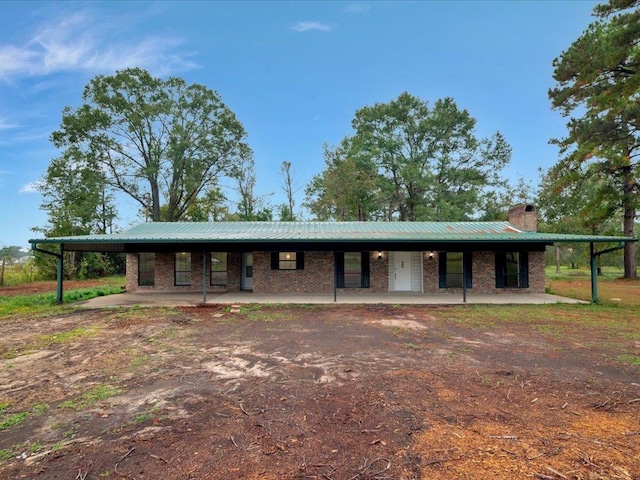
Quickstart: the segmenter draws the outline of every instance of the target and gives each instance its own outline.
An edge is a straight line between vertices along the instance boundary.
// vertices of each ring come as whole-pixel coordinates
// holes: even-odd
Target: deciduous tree
[[[187,85],[184,80],[174,77],[162,80],[139,68],[130,68],[109,76],[97,76],[84,88],[83,103],[78,109],[64,108],[61,128],[52,134],[52,140],[56,147],[77,152],[77,156],[89,165],[98,165],[110,185],[134,199],[144,211],[148,211],[152,221],[178,221],[184,218],[190,208],[208,188],[215,185],[219,177],[229,173],[232,167],[251,154],[242,125],[216,92],[197,84]]]
[[[103,171],[97,163],[87,161],[79,151],[69,147],[62,156],[51,162],[42,180],[38,183],[38,187],[43,196],[41,207],[47,214],[49,224],[33,229],[48,236],[63,236],[113,233],[116,211],[113,192],[105,178]],[[106,255],[94,253],[65,252],[65,274],[67,278],[90,277],[114,273],[121,270],[121,260],[112,255]],[[47,276],[55,276],[55,259],[47,255],[38,254],[36,258],[39,269]]]
[[[369,192],[376,195],[375,202],[363,191],[362,195],[335,197],[347,200],[340,208],[334,204],[335,210],[348,212],[353,215],[356,204],[371,206],[375,205],[376,213],[388,219],[441,221],[448,220],[467,220],[484,214],[485,200],[490,193],[503,188],[505,183],[501,176],[502,169],[510,160],[511,148],[499,132],[490,138],[478,138],[475,132],[476,120],[465,110],[460,110],[452,98],[439,99],[433,105],[405,92],[393,101],[362,108],[356,112],[352,124],[355,134],[343,142],[340,149],[335,151],[335,158],[327,163],[327,171],[312,180],[311,193],[318,192],[323,195],[316,195],[316,205],[330,213],[329,195],[322,192],[338,188],[333,181],[345,188],[357,188],[355,181],[360,175],[375,185]]]
[[[384,216],[384,196],[381,190],[382,178],[378,173],[375,165],[368,157],[359,154],[352,146],[352,139],[347,137],[337,147],[324,146],[325,169],[320,173],[315,175],[305,189],[306,198],[305,205],[318,220],[363,221],[379,219]]]

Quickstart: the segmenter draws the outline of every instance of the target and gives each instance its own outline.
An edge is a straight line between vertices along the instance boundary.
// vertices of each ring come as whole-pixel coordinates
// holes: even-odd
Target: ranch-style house
[[[556,242],[587,242],[591,244],[592,268],[594,272],[597,255],[617,249],[631,238],[621,237],[550,234],[537,232],[537,211],[534,205],[520,205],[509,210],[509,221],[481,222],[207,222],[144,223],[118,234],[63,237],[29,240],[35,250],[41,251],[39,244],[58,244],[61,251],[126,252],[126,291],[153,290],[199,290],[212,293],[243,291],[274,294],[299,293],[331,293],[343,289],[371,295],[393,292],[413,292],[430,295],[446,292],[503,293],[541,293],[545,292],[544,250]],[[62,254],[54,253],[58,258],[58,299],[62,300]],[[596,251],[595,244],[619,243],[617,247]],[[593,284],[593,299],[597,302],[597,292]]]

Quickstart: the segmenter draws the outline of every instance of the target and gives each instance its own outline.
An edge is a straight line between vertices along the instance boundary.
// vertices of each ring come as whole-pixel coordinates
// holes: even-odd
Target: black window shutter
[[[472,260],[472,252],[463,252],[463,259],[466,277],[465,278],[465,284],[466,288],[472,288],[473,284]]]
[[[505,252],[495,251],[495,282],[496,288],[504,288],[504,275],[506,260],[506,256]]]
[[[296,269],[299,270],[304,270],[304,252],[296,252]]]
[[[271,269],[274,270],[278,270],[279,268],[279,252],[271,252]]]
[[[520,288],[529,288],[529,268],[528,251],[520,252]]]
[[[439,288],[447,288],[446,275],[446,252],[442,252],[438,255],[439,269]]]
[[[362,288],[370,288],[370,252],[361,252],[361,270],[362,284]]]
[[[335,262],[337,274],[336,283],[336,288],[344,288],[344,252],[335,252]]]

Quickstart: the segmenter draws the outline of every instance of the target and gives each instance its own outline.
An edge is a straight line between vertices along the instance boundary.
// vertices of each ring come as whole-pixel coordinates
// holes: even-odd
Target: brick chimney
[[[537,211],[535,205],[525,204],[515,206],[510,209],[508,214],[509,222],[511,225],[520,230],[526,232],[537,232]]]

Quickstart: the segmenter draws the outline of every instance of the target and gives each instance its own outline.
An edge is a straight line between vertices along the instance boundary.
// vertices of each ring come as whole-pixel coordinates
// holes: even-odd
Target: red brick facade
[[[253,291],[259,293],[332,293],[334,286],[334,253],[330,251],[312,251],[304,253],[304,270],[280,270],[271,268],[271,251],[255,251],[253,255]],[[529,288],[496,288],[495,255],[493,251],[472,251],[472,267],[473,287],[467,290],[471,293],[500,293],[504,292],[545,293],[544,261],[544,251],[529,252]],[[127,290],[202,290],[203,280],[203,257],[201,252],[192,252],[191,257],[191,284],[187,286],[175,286],[174,261],[174,253],[155,253],[155,281],[153,286],[143,287],[138,285],[138,254],[127,254]],[[383,252],[380,259],[377,252],[370,252],[370,287],[341,289],[361,293],[385,293],[389,291],[389,271],[388,252]],[[422,264],[423,272],[423,292],[430,294],[461,291],[459,289],[440,289],[439,284],[439,265],[437,252],[424,252]],[[241,255],[237,253],[227,253],[227,287],[211,286],[209,274],[205,280],[208,292],[232,292],[241,290]],[[207,272],[210,272],[210,259],[207,254]]]

